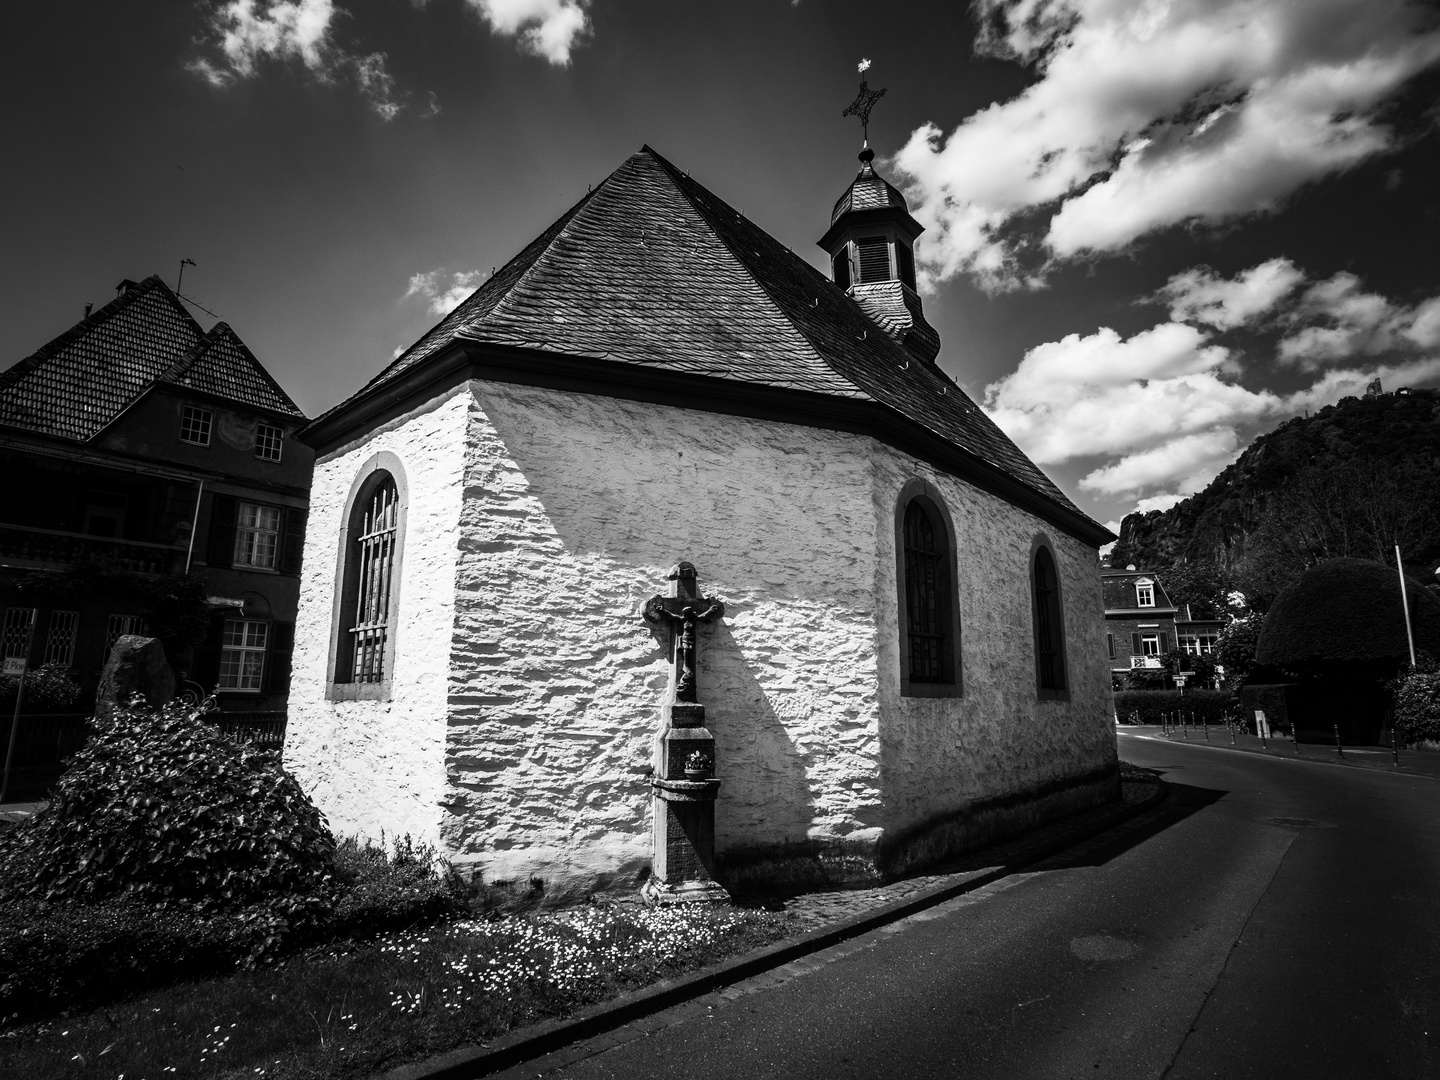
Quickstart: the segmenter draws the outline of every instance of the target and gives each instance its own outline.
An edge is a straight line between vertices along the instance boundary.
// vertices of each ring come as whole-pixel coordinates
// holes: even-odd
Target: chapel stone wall
[[[876,668],[872,442],[860,436],[603,397],[483,382],[472,383],[446,762],[451,788],[443,834],[448,852],[492,883],[542,881],[548,895],[601,887],[634,888],[650,862],[650,760],[668,675],[664,633],[640,620],[643,602],[665,589],[667,572],[682,558],[696,564],[702,592],[724,598],[725,619],[701,628],[699,692],[716,745],[716,846],[722,860],[754,850],[874,848],[883,815]]]
[[[454,591],[469,395],[461,391],[439,397],[316,461],[295,639],[285,760],[339,835],[356,834],[374,839],[405,834],[438,846],[446,787],[444,768],[450,648],[454,618]],[[398,615],[392,639],[394,664],[388,700],[331,700],[327,694],[338,569],[337,539],[357,476],[376,454],[394,455],[405,473],[404,542],[399,557]]]
[[[1101,589],[1096,550],[1011,504],[884,445],[876,444],[875,522],[878,553],[879,690],[886,849],[881,858],[887,870],[896,871],[1115,796],[1117,764],[1108,665],[1104,651]],[[957,697],[914,697],[901,694],[895,530],[896,499],[907,482],[919,478],[940,494],[953,522],[961,646],[961,694]],[[1058,572],[1063,616],[1067,692],[1061,700],[1042,700],[1037,691],[1030,565],[1037,542],[1048,542]]]

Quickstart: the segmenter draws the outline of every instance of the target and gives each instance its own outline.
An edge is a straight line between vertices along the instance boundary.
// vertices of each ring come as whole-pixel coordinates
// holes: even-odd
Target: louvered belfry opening
[[[857,239],[860,283],[865,284],[890,280],[890,262],[887,240],[883,237]]]
[[[910,667],[909,678],[912,683],[939,683],[945,681],[944,664],[947,634],[946,599],[948,592],[946,565],[946,544],[943,529],[937,528],[931,517],[916,499],[907,506],[903,525],[905,588],[907,612]]]
[[[360,683],[383,681],[389,630],[390,599],[396,552],[398,507],[397,489],[393,478],[387,477],[374,490],[364,510],[358,537],[355,585],[355,625],[351,628],[353,662],[352,681]]]
[[[1034,563],[1034,608],[1037,674],[1038,685],[1041,689],[1056,690],[1063,688],[1063,664],[1059,647],[1060,624],[1056,578],[1053,560],[1048,551],[1042,548],[1036,553]]]

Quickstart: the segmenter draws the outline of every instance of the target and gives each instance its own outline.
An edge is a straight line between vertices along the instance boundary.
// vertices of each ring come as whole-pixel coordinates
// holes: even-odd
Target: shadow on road
[[[1171,782],[1168,786],[1168,796],[1163,803],[1131,820],[1055,855],[1023,867],[1028,871],[1048,870],[1102,865],[1224,798],[1228,791]],[[1170,767],[1159,771],[1170,772]]]

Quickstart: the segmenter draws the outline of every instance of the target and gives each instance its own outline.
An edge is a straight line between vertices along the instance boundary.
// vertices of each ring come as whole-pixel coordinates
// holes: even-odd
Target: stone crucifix
[[[640,614],[649,625],[670,629],[671,686],[660,708],[661,726],[655,740],[652,778],[653,840],[652,875],[643,890],[648,898],[656,902],[724,898],[724,890],[714,879],[714,814],[720,783],[715,777],[715,739],[705,726],[705,706],[698,701],[698,625],[722,617],[725,605],[717,598],[700,596],[694,564],[680,561],[669,573],[669,595],[651,597]]]
[[[653,625],[669,625],[673,635],[672,661],[675,667],[675,702],[697,703],[697,623],[712,621],[724,615],[724,604],[717,599],[698,596],[697,575],[694,565],[688,562],[680,562],[670,573],[669,578],[673,583],[670,596],[654,596],[646,604],[642,613],[645,620]]]

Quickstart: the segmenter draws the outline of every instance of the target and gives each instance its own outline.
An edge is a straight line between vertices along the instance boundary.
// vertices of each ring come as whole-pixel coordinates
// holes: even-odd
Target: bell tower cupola
[[[915,277],[915,244],[924,227],[910,215],[904,196],[873,169],[874,152],[868,146],[868,116],[871,108],[885,90],[871,91],[862,77],[869,61],[862,61],[860,94],[843,115],[858,115],[865,133],[865,144],[859,155],[861,170],[833,207],[830,226],[818,242],[830,258],[833,280],[887,333],[925,363],[933,363],[940,349],[939,335],[925,320]]]

